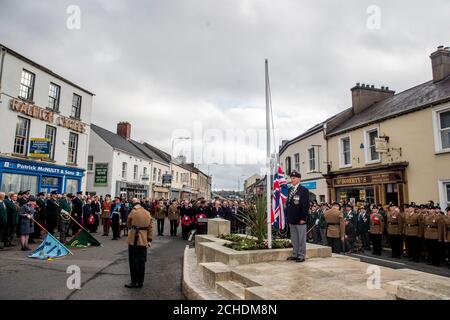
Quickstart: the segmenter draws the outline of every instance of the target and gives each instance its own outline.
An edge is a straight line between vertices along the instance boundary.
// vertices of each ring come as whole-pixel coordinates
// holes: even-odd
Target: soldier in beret
[[[152,237],[152,219],[150,213],[142,207],[137,197],[132,199],[133,205],[133,209],[127,219],[127,225],[129,230],[128,237],[129,263],[131,278],[131,282],[124,286],[128,288],[139,288],[143,286],[145,274],[145,264],[147,260],[147,247],[151,247]]]
[[[373,250],[373,254],[377,255],[381,255],[382,251],[382,237],[384,229],[384,220],[383,215],[379,212],[380,210],[380,206],[377,206],[372,209],[372,213],[370,216],[370,229],[369,231],[371,235]]]

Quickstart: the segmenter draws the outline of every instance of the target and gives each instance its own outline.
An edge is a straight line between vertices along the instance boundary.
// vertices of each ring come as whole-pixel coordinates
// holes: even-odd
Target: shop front
[[[117,181],[117,185],[116,192],[119,196],[123,197],[132,198],[136,197],[137,198],[144,198],[148,197],[149,193],[149,185],[146,185],[134,183],[130,183],[121,181]]]
[[[0,157],[0,190],[3,192],[16,192],[28,190],[33,194],[41,192],[49,193],[53,191],[70,193],[74,194],[81,190],[83,176],[85,170],[76,168],[55,165],[39,161],[34,161],[5,157]]]
[[[168,199],[169,193],[169,188],[167,187],[157,186],[153,186],[152,190],[153,194],[153,199]]]
[[[330,187],[330,198],[334,201],[352,202],[357,205],[372,204],[386,204],[393,203],[402,206],[405,202],[405,191],[406,187],[405,174],[405,165],[387,169],[382,169],[366,171],[360,170],[356,172],[341,174],[337,173],[327,175]]]

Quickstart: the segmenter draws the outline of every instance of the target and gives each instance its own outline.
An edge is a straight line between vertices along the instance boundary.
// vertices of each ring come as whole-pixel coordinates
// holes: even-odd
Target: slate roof
[[[429,81],[404,91],[377,103],[369,107],[365,110],[358,114],[354,115],[326,134],[328,135],[334,135],[387,119],[435,105],[450,101],[450,77],[448,77],[438,82]]]
[[[91,129],[103,139],[107,143],[114,148],[135,156],[146,159],[153,159],[147,155],[137,148],[133,143],[117,134],[100,127],[92,123],[91,124]]]
[[[153,150],[154,147],[152,148],[149,147],[149,144],[145,143],[140,143],[136,141],[131,139],[130,142],[142,152],[146,154],[146,155],[154,160],[167,164],[171,163],[170,162],[170,160],[168,161],[164,156],[164,158],[158,154],[158,153]]]
[[[348,110],[348,109],[345,110],[340,112],[330,117],[324,121],[315,125],[304,132],[302,133],[298,136],[288,141],[280,147],[279,154],[282,154],[287,148],[287,147],[312,135],[318,132],[323,130],[323,128],[324,124],[329,122]]]

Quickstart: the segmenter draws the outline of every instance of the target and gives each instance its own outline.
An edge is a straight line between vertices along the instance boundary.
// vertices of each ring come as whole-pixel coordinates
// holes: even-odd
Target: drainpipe
[[[6,53],[6,49],[2,46],[0,46],[1,52],[0,72],[0,101],[1,103],[2,87],[2,78],[3,74],[4,58]]]
[[[323,136],[325,141],[326,151],[326,162],[325,160],[326,166],[326,172],[328,175],[329,171],[328,169],[329,167],[329,154],[328,141],[326,136],[327,132],[327,122],[323,123]],[[328,198],[328,202],[333,202],[331,199],[331,193],[332,195],[331,189],[328,185],[328,183],[327,179],[325,179],[327,183],[327,190]]]

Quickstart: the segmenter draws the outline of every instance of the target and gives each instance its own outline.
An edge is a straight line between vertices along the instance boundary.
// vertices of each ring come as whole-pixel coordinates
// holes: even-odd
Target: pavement
[[[100,233],[93,234],[104,246],[81,249],[70,249],[74,254],[57,260],[49,261],[36,260],[25,256],[30,253],[19,250],[20,246],[0,250],[0,300],[11,299],[74,300],[136,300],[185,299],[181,290],[182,264],[184,250],[188,242],[181,239],[181,227],[177,237],[170,237],[168,220],[165,224],[165,236],[161,237],[154,235],[152,246],[148,251],[144,288],[134,289],[125,288],[124,284],[130,282],[126,236],[113,242],[112,235],[105,237]],[[70,290],[67,285],[68,280],[72,273],[67,273],[67,268],[73,265],[79,266],[81,273],[81,288]],[[35,248],[40,244],[35,244],[30,247]],[[157,228],[154,224],[154,233]]]

